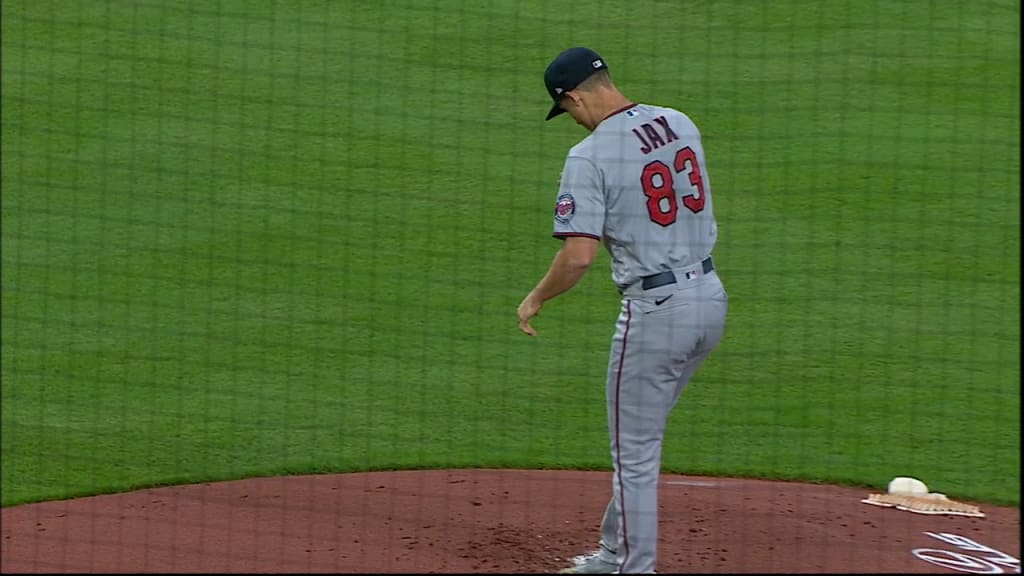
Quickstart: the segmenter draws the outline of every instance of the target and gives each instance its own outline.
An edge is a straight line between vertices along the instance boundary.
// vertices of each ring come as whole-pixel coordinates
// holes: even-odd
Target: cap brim
[[[558,102],[555,102],[553,106],[547,115],[545,120],[549,120],[565,112],[565,110],[560,106]]]

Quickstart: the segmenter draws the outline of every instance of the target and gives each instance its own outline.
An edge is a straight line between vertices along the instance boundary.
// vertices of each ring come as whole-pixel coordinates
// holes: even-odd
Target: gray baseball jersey
[[[554,236],[588,236],[603,240],[612,258],[612,279],[621,290],[644,276],[697,263],[710,254],[717,240],[717,227],[713,214],[711,190],[700,133],[688,116],[674,109],[640,104],[622,109],[602,121],[591,134],[571,149],[564,165],[555,209]]]

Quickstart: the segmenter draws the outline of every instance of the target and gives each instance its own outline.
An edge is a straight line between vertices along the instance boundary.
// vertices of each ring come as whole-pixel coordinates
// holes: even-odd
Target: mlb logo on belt
[[[688,271],[684,274],[687,280],[691,280],[696,279],[697,275],[696,271]]]

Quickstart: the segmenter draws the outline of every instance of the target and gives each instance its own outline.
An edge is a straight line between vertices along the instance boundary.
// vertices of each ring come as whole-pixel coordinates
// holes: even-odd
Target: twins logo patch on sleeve
[[[575,202],[574,198],[571,194],[567,193],[559,196],[556,203],[554,214],[557,221],[563,224],[568,223],[572,218],[575,212]]]

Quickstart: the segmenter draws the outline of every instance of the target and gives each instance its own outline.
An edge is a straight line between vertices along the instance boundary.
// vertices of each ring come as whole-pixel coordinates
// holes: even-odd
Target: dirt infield
[[[569,558],[595,548],[601,515],[611,491],[608,472],[461,470],[453,471],[413,471],[264,478],[143,490],[127,493],[3,508],[0,568],[4,572],[259,572],[550,573],[569,565]],[[1020,573],[1020,509],[980,505],[986,518],[923,515],[860,503],[869,490],[794,483],[668,475],[661,479],[659,572],[800,573],[842,572],[937,573]]]

